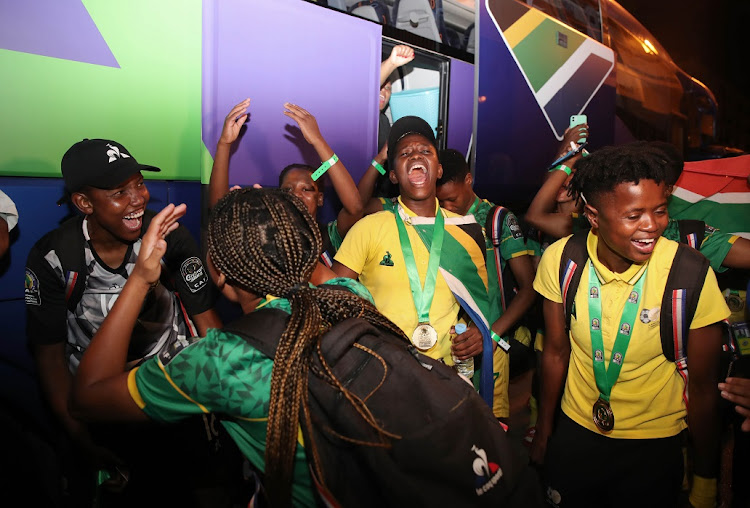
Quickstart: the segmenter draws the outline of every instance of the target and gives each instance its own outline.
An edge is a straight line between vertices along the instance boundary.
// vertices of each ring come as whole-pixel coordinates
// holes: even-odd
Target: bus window
[[[415,45],[414,35],[420,38],[416,44],[438,52],[443,52],[435,43],[464,52],[474,53],[474,33],[475,0],[307,0],[383,25],[391,30],[384,29],[384,34]],[[408,32],[413,37],[403,37],[398,31]],[[458,57],[467,60],[464,55]]]
[[[527,5],[538,9],[594,39],[602,43],[602,30],[601,13],[598,0],[527,0]]]
[[[409,63],[397,69],[391,76],[391,96],[384,112],[391,124],[403,116],[413,115],[421,117],[429,123],[435,131],[439,149],[445,148],[445,135],[447,124],[447,110],[449,59],[415,48],[415,58]],[[393,47],[400,42],[383,38],[382,60],[387,59]]]

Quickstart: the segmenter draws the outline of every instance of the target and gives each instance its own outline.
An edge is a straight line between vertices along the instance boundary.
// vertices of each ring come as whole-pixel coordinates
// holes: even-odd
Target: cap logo
[[[120,158],[131,158],[127,153],[120,153],[119,148],[110,144],[105,145],[110,148],[107,152],[109,158],[108,162],[110,163]]]

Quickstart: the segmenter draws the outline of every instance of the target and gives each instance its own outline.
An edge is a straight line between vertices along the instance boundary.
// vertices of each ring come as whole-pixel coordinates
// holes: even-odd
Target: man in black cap
[[[144,233],[153,214],[146,209],[150,196],[141,171],[160,171],[156,167],[140,164],[123,145],[111,140],[85,139],[74,144],[63,156],[61,166],[66,195],[60,202],[70,200],[81,213],[45,235],[32,247],[27,260],[25,282],[25,300],[27,312],[27,339],[34,354],[42,389],[56,415],[79,451],[84,451],[94,469],[103,469],[111,476],[108,485],[122,488],[127,481],[131,460],[122,461],[123,453],[140,453],[142,442],[128,450],[119,449],[117,456],[99,445],[89,432],[93,429],[69,415],[67,406],[72,380],[84,351],[116,300],[134,267]],[[150,289],[135,327],[125,369],[132,368],[144,359],[164,351],[174,343],[195,336],[204,336],[209,328],[223,326],[214,309],[215,297],[196,242],[185,228],[181,226],[167,237],[168,249],[163,261],[169,272],[162,283]],[[112,441],[132,444],[132,440],[118,430]]]
[[[393,208],[368,215],[356,223],[347,234],[334,259],[333,270],[340,276],[358,278],[372,294],[376,307],[404,331],[418,349],[426,355],[454,366],[456,360],[467,361],[484,352],[489,353],[484,364],[490,366],[479,379],[480,392],[491,405],[492,395],[492,349],[488,324],[487,274],[484,253],[485,247],[481,228],[472,216],[464,217],[439,207],[436,195],[436,183],[442,172],[433,129],[420,117],[408,116],[395,121],[388,139],[389,179],[399,187],[400,195]],[[453,327],[460,321],[474,323],[464,333],[456,334]]]

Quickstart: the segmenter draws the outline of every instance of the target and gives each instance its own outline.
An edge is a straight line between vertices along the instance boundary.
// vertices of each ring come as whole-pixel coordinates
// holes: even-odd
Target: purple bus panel
[[[317,168],[321,162],[316,153],[305,141],[295,122],[283,114],[286,101],[298,105],[315,116],[323,135],[357,182],[367,168],[376,150],[378,121],[379,72],[381,53],[381,27],[374,23],[297,0],[277,0],[273,2],[248,2],[241,0],[212,0],[204,2],[202,121],[204,144],[213,156],[225,117],[231,107],[247,97],[251,98],[249,123],[238,141],[230,162],[229,184],[277,186],[279,172],[290,163],[305,163]],[[327,203],[319,218],[325,220],[333,219],[335,193],[327,189]]]
[[[474,65],[457,59],[451,58],[450,63],[450,79],[448,113],[448,124],[446,142],[446,147],[455,149],[467,156],[473,128],[474,94],[475,96],[474,84],[475,72]]]

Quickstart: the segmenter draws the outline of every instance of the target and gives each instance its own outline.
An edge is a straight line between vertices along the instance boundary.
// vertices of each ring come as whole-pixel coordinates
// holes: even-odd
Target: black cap
[[[400,139],[410,134],[418,134],[424,136],[437,150],[437,146],[433,128],[422,118],[415,116],[404,116],[396,121],[391,128],[388,140],[388,158],[389,168],[393,169],[393,159],[396,145]]]
[[[61,167],[66,192],[68,196],[86,186],[103,189],[111,189],[116,187],[141,170],[151,171],[161,171],[155,166],[139,164],[123,145],[112,140],[96,139],[85,139],[71,146],[62,158]]]

